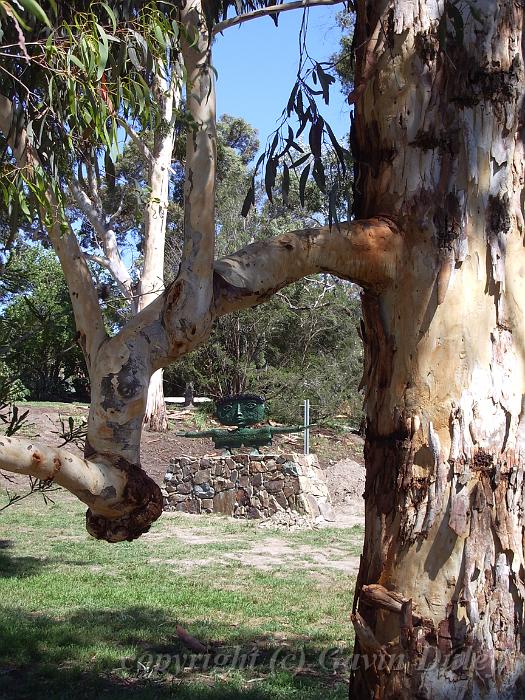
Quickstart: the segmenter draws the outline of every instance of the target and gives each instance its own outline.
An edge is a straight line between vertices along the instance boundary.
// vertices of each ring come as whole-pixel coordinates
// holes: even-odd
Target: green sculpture
[[[251,447],[257,450],[261,447],[271,445],[273,436],[278,434],[298,432],[304,430],[304,426],[278,428],[269,425],[253,428],[247,426],[252,426],[263,421],[266,416],[266,406],[264,398],[253,394],[241,394],[228,396],[216,402],[216,418],[225,426],[236,426],[232,429],[214,429],[197,432],[178,432],[177,435],[188,438],[208,437],[213,439],[215,449],[223,448],[228,451],[234,448]]]

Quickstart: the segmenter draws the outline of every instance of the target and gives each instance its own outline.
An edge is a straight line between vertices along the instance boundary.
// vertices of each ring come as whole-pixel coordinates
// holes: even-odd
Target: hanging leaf
[[[272,157],[268,160],[266,164],[265,179],[265,188],[269,201],[273,203],[273,197],[272,190],[275,185],[275,181],[277,172],[277,159]]]
[[[292,111],[294,106],[297,93],[297,92],[299,88],[299,84],[300,83],[296,82],[293,88],[288,101],[286,111],[288,117],[290,117]]]
[[[315,123],[311,127],[309,134],[309,142],[311,151],[314,156],[319,159],[321,158],[321,144],[324,121],[322,117],[319,117]]]
[[[308,164],[301,173],[299,185],[299,194],[301,206],[304,207],[305,203],[305,190],[310,170],[310,164]]]
[[[330,85],[335,82],[335,78],[331,75],[325,72],[320,63],[316,64],[316,72],[318,76],[322,89],[322,93],[324,101],[328,106],[329,102],[329,93]]]
[[[294,169],[298,168],[301,165],[309,159],[311,154],[307,153],[294,162],[292,162],[291,167]]]
[[[111,158],[108,150],[106,150],[104,156],[105,173],[107,185],[109,189],[114,189],[116,182],[116,175],[115,166]]]
[[[108,39],[107,35],[104,29],[97,23],[96,25],[97,29],[100,36],[100,40],[98,45],[99,53],[96,80],[100,80],[105,70],[107,64],[109,52],[109,48]]]
[[[134,48],[130,46],[128,49],[128,54],[129,58],[134,66],[138,71],[142,70],[142,66],[138,59],[137,53],[136,52]]]
[[[314,163],[313,172],[313,176],[315,181],[321,192],[326,193],[326,181],[323,162],[322,162],[321,158],[316,158]]]
[[[272,157],[275,151],[278,141],[279,135],[278,131],[276,131],[270,148],[268,153],[270,158],[271,157]]]
[[[100,4],[105,10],[108,15],[109,18],[112,25],[113,31],[114,32],[115,32],[117,27],[117,23],[115,15],[113,11],[108,4],[104,2],[100,2]]]
[[[339,143],[334,134],[330,126],[326,121],[325,125],[331,142],[333,147],[336,152],[339,163],[341,167],[342,173],[344,176],[346,173],[346,163],[345,152]]]
[[[298,138],[304,130],[307,124],[311,117],[311,116],[310,106],[303,114],[303,115],[300,121],[300,125],[299,128],[296,133],[296,138]]]
[[[335,222],[337,229],[340,230],[340,224],[338,216],[337,207],[337,187],[334,183],[329,192],[328,220],[329,228],[331,228],[333,223]]]
[[[52,25],[47,15],[37,2],[34,0],[17,0],[18,4],[22,6],[23,8],[42,22],[52,30]]]
[[[255,183],[253,178],[245,198],[241,211],[241,216],[245,219],[251,208],[255,203]]]
[[[297,95],[296,106],[296,110],[295,108],[296,113],[300,119],[302,118],[304,114],[304,110],[303,101],[302,91],[298,91]]]
[[[284,163],[283,166],[282,189],[283,204],[288,205],[289,196],[290,176],[289,169],[286,163]]]

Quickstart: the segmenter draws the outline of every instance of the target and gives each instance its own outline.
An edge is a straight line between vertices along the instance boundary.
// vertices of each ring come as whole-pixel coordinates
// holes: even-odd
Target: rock
[[[201,501],[198,499],[192,499],[190,500],[185,502],[186,506],[186,512],[195,514],[199,514],[201,511]]]
[[[233,488],[228,490],[222,491],[220,493],[216,493],[213,499],[213,507],[214,511],[226,514],[228,515],[232,515],[234,511],[236,500],[236,492]]]
[[[193,479],[195,484],[201,484],[210,481],[211,476],[210,469],[201,469],[195,473]]]
[[[249,467],[249,474],[263,473],[266,471],[268,471],[267,466],[267,462],[264,462],[257,461],[253,462],[250,462]]]
[[[286,478],[284,487],[283,488],[283,493],[288,497],[297,494],[299,491],[299,480],[291,478]]]
[[[294,476],[296,477],[299,475],[297,466],[295,463],[288,461],[289,462],[285,462],[282,466],[282,470],[283,474],[290,476]]]
[[[221,460],[218,460],[215,464],[213,470],[214,474],[218,476],[223,476],[228,473],[228,470],[225,463]]]
[[[309,505],[308,512],[312,515],[315,519],[320,513],[319,505],[317,500],[314,496],[310,494],[306,494],[306,500]]]
[[[173,503],[179,503],[183,501],[187,500],[187,495],[175,493],[170,495],[170,501]]]
[[[236,485],[231,481],[222,477],[220,477],[215,480],[215,488],[216,492],[228,489],[233,489]]]
[[[248,495],[244,489],[238,489],[236,493],[236,503],[240,506],[248,504],[250,499]]]
[[[320,511],[320,515],[327,521],[332,522],[336,521],[335,512],[331,504],[321,501],[317,502]]]
[[[269,508],[271,512],[283,511],[282,507],[273,495],[269,495]]]
[[[266,490],[270,493],[275,493],[278,491],[282,491],[284,484],[283,480],[277,479],[273,479],[266,484]]]
[[[262,517],[263,515],[261,511],[258,508],[254,507],[249,507],[247,510],[246,514],[249,519],[258,519]]]
[[[283,492],[277,492],[274,496],[275,499],[283,509],[287,509],[288,507],[288,502]]]
[[[210,484],[206,483],[201,483],[203,484],[198,484],[194,486],[194,494],[199,498],[212,499],[215,494],[215,490]]]
[[[261,455],[236,454],[229,456],[208,456],[201,458],[173,458],[167,470],[162,489],[166,509],[175,509],[193,513],[214,511],[237,517],[260,518],[271,516],[279,527],[293,528],[304,527],[304,522],[326,521],[333,522],[335,515],[332,507],[324,473],[319,469],[316,455],[305,456],[289,453],[281,455],[269,454]]]

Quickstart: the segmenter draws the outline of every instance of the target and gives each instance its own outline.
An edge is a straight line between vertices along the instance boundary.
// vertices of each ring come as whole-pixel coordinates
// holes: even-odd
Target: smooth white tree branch
[[[154,156],[148,146],[146,145],[141,137],[126,120],[116,114],[115,117],[119,124],[126,132],[131,139],[137,146],[141,153],[150,166],[155,161]],[[176,176],[177,174],[170,164],[167,169],[170,174]]]
[[[395,225],[390,219],[377,218],[341,223],[340,227],[322,227],[289,232],[268,240],[258,241],[235,253],[215,262],[215,315],[219,316],[256,305],[265,301],[282,288],[310,274],[325,272],[347,279],[365,288],[379,291],[392,282],[395,277],[401,252],[402,238]]]
[[[297,0],[295,1],[258,9],[251,12],[236,16],[225,20],[214,25],[212,32],[213,36],[229,28],[263,16],[282,13],[287,11],[318,6],[327,6],[339,4],[344,4],[345,0]]]
[[[69,184],[70,190],[78,206],[85,215],[100,239],[104,253],[107,259],[107,264],[103,264],[111,273],[124,297],[131,302],[133,297],[132,286],[132,280],[129,271],[121,258],[115,233],[112,227],[106,224],[104,213],[93,203],[87,194],[81,187],[77,180],[73,178]]]
[[[62,448],[53,448],[24,438],[0,436],[0,469],[37,478],[47,482],[51,481],[67,489],[88,506],[87,519],[87,530],[96,537],[102,537],[110,541],[133,539],[149,528],[150,524],[162,513],[162,496],[159,488],[141,469],[98,455],[96,460],[84,459]]]

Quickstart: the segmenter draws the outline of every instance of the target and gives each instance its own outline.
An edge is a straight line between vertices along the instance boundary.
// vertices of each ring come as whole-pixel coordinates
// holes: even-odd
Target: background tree
[[[64,400],[76,393],[77,398],[85,399],[88,394],[87,375],[82,353],[75,340],[76,331],[67,286],[60,266],[53,252],[43,250],[40,246],[18,251],[11,256],[8,267],[3,279],[2,310],[0,317],[0,344],[4,366],[9,375],[18,379],[27,390],[23,397],[19,392],[11,399],[29,398],[36,400]]]

